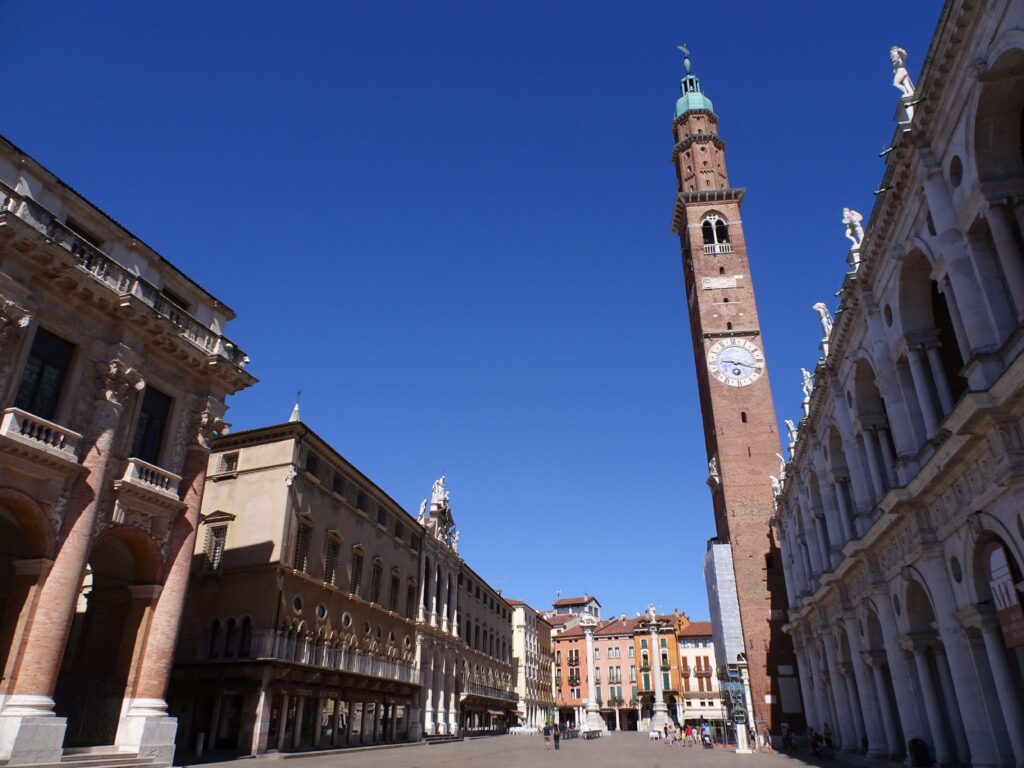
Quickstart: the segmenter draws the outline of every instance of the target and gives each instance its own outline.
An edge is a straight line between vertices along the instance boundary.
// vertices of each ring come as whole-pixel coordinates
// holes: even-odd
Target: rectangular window
[[[236,472],[238,467],[239,452],[232,452],[230,453],[221,454],[219,461],[218,470],[221,472]]]
[[[600,683],[601,681],[601,668],[599,667],[595,667],[595,683]]]
[[[372,568],[372,572],[370,594],[369,598],[371,603],[380,603],[382,583],[383,567],[380,563],[375,562]]]
[[[634,646],[630,645],[628,648],[628,657],[631,658],[635,658],[635,650]]]
[[[416,590],[414,585],[410,583],[407,585],[406,596],[406,617],[410,619],[416,618],[415,617]]]
[[[631,683],[636,681],[636,665],[630,665],[629,679]]]
[[[663,672],[663,690],[671,690],[670,677],[670,672]]]
[[[15,400],[14,406],[44,419],[50,420],[54,417],[63,385],[70,365],[74,348],[72,344],[39,327],[36,332]]]
[[[638,694],[637,687],[635,684],[631,686],[631,697],[634,699],[638,699]]]
[[[353,550],[352,557],[350,579],[350,592],[354,595],[359,595],[361,586],[361,582],[363,570],[363,554],[357,550]]]
[[[600,685],[596,685],[595,687],[596,699],[598,701],[602,701],[601,687]]]
[[[296,535],[296,542],[293,561],[293,569],[297,571],[308,572],[310,546],[312,541],[312,527],[308,525],[300,523]]]
[[[388,607],[393,612],[397,612],[398,608],[400,585],[399,575],[392,573]]]
[[[600,659],[600,648],[595,647],[594,652],[594,659],[596,660]]]
[[[155,389],[147,387],[144,394],[140,413],[132,443],[130,455],[152,464],[158,464],[160,451],[169,416],[171,404],[171,398]]]
[[[340,542],[334,539],[328,539],[325,546],[324,564],[324,574],[323,581],[327,584],[337,587],[337,568],[340,555]]]
[[[644,639],[641,639],[641,649],[647,649],[648,647],[648,642],[646,638],[642,638]]]
[[[356,507],[359,510],[363,511],[367,511],[368,499],[366,493],[360,490],[357,496]]]
[[[204,547],[204,562],[205,570],[210,571],[217,571],[221,569],[223,561],[223,555],[226,542],[227,524],[213,525],[207,527],[206,536]]]
[[[561,656],[561,651],[559,650],[560,651],[556,651],[556,664],[560,664],[562,663]]]
[[[344,497],[346,492],[346,485],[344,477],[339,473],[333,477],[332,489],[334,493]]]
[[[405,529],[401,522],[396,520],[393,533],[394,537],[400,541],[403,541],[405,537]]]
[[[379,505],[377,509],[377,516],[376,514],[377,523],[385,527],[386,529],[387,521],[387,511],[385,507]]]
[[[317,456],[310,452],[306,456],[304,467],[305,471],[313,475],[318,475],[319,463]]]

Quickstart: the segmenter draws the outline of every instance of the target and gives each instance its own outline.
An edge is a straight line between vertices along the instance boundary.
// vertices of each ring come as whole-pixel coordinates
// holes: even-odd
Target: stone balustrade
[[[0,423],[0,435],[11,437],[52,454],[77,462],[77,451],[81,435],[57,424],[40,418],[18,408],[11,407],[3,410],[3,417]]]
[[[517,694],[513,691],[466,680],[462,686],[462,694],[478,695],[509,701],[517,701]]]
[[[399,661],[385,659],[343,646],[331,647],[303,638],[285,635],[271,631],[254,632],[248,659],[274,659],[292,662],[304,665],[395,681],[418,684],[418,673],[414,665]]]
[[[730,243],[726,242],[724,243],[720,243],[704,244],[704,254],[729,253],[733,251]]]
[[[137,458],[129,458],[122,481],[177,501],[179,497],[178,491],[181,480],[180,476]]]
[[[227,339],[213,331],[169,299],[155,286],[122,266],[98,248],[84,239],[37,202],[0,182],[0,212],[11,213],[34,228],[54,243],[66,249],[76,257],[80,266],[118,295],[133,295],[178,328],[181,336],[208,354],[223,357],[237,367],[242,368],[249,361],[244,352]]]

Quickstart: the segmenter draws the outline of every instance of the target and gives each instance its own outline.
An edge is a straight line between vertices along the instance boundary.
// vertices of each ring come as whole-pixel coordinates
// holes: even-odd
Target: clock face
[[[759,348],[754,344],[744,339],[724,339],[712,344],[707,353],[707,363],[711,375],[726,386],[741,387],[751,384],[764,373],[764,358]]]

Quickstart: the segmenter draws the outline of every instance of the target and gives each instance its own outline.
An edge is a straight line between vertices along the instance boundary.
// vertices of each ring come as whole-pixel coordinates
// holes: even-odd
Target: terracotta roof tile
[[[580,605],[584,605],[592,601],[599,605],[601,605],[595,597],[587,595],[584,595],[580,597],[570,597],[557,599],[552,603],[553,607],[563,607]]]

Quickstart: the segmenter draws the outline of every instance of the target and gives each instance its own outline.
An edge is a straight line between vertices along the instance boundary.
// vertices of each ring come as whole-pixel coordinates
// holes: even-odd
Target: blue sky
[[[261,384],[231,400],[229,418],[237,430],[285,420],[300,387],[304,420],[413,513],[439,472],[447,472],[463,553],[473,568],[506,594],[544,607],[558,591],[597,594],[608,614],[655,605],[707,618],[701,562],[707,539],[714,534],[677,239],[668,232],[674,195],[670,125],[683,67],[676,44],[689,43],[695,68],[720,117],[731,183],[748,189],[743,216],[778,417],[798,416],[801,365],[812,368],[821,328],[809,307],[821,299],[834,308],[847,245],[839,221],[843,205],[869,213],[895,123],[888,46],[904,46],[915,81],[939,14],[939,3],[440,2],[436,3],[45,2],[4,7],[6,72],[1,131],[237,311],[228,333],[248,353]]]

